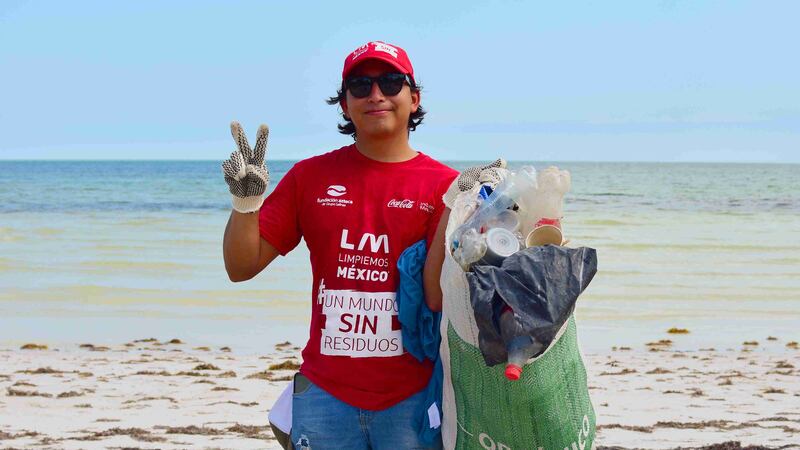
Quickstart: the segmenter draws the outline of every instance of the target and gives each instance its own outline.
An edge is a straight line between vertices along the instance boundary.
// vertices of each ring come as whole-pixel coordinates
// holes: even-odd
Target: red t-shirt
[[[260,234],[283,255],[291,251],[303,237],[309,249],[313,278],[310,338],[302,353],[303,361],[300,372],[335,397],[351,405],[368,410],[381,410],[394,405],[426,387],[432,372],[432,362],[421,363],[404,350],[395,298],[399,277],[396,264],[401,252],[422,238],[431,242],[444,207],[442,196],[458,172],[421,153],[408,161],[393,163],[375,161],[361,154],[353,144],[328,153],[298,162],[286,174],[262,205],[259,218]]]

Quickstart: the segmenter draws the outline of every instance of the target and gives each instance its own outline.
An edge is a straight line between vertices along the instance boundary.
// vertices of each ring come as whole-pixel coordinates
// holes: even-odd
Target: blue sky
[[[423,88],[423,104],[430,112],[424,123],[412,136],[412,146],[441,159],[489,160],[499,155],[514,160],[800,162],[800,60],[797,56],[799,1],[759,1],[469,2],[207,2],[199,1],[61,2],[0,1],[0,159],[224,159],[234,148],[227,125],[236,118],[252,136],[261,121],[271,125],[268,159],[300,159],[351,143],[350,137],[337,134],[338,110],[323,103],[337,88],[344,55],[369,40],[385,40],[408,50]]]

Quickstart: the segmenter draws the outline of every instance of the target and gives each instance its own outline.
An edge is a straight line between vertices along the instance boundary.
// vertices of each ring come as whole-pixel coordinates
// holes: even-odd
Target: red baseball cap
[[[359,47],[345,58],[342,76],[343,81],[356,65],[367,60],[372,59],[384,61],[392,65],[402,73],[410,76],[415,83],[413,68],[406,52],[402,48],[379,41],[373,41]]]

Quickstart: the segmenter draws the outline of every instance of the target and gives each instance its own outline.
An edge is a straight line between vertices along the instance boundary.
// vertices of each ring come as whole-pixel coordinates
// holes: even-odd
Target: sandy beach
[[[34,343],[0,351],[0,448],[73,449],[279,449],[266,420],[268,411],[299,363],[299,347],[287,342],[276,346],[272,352],[261,356],[237,354],[234,349],[201,347],[176,339],[160,341],[150,338],[113,346],[84,345],[68,347],[44,348]],[[639,348],[617,347],[586,355],[591,394],[598,418],[598,448],[615,449],[736,448],[800,448],[800,351],[795,343],[773,338],[764,342],[746,341],[739,348],[672,351],[669,338]]]

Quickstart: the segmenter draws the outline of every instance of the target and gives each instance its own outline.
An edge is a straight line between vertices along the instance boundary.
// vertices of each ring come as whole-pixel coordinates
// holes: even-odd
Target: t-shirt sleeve
[[[434,212],[429,223],[426,238],[426,246],[429,250],[443,213],[446,207],[443,200],[443,196],[453,181],[458,176],[458,172],[452,171],[453,172],[448,174],[437,187],[437,191],[435,194],[435,199]]]
[[[297,246],[302,236],[298,214],[300,196],[297,180],[297,171],[295,166],[287,172],[270,195],[265,199],[259,212],[259,230],[261,237],[278,250],[280,254],[284,256]]]

